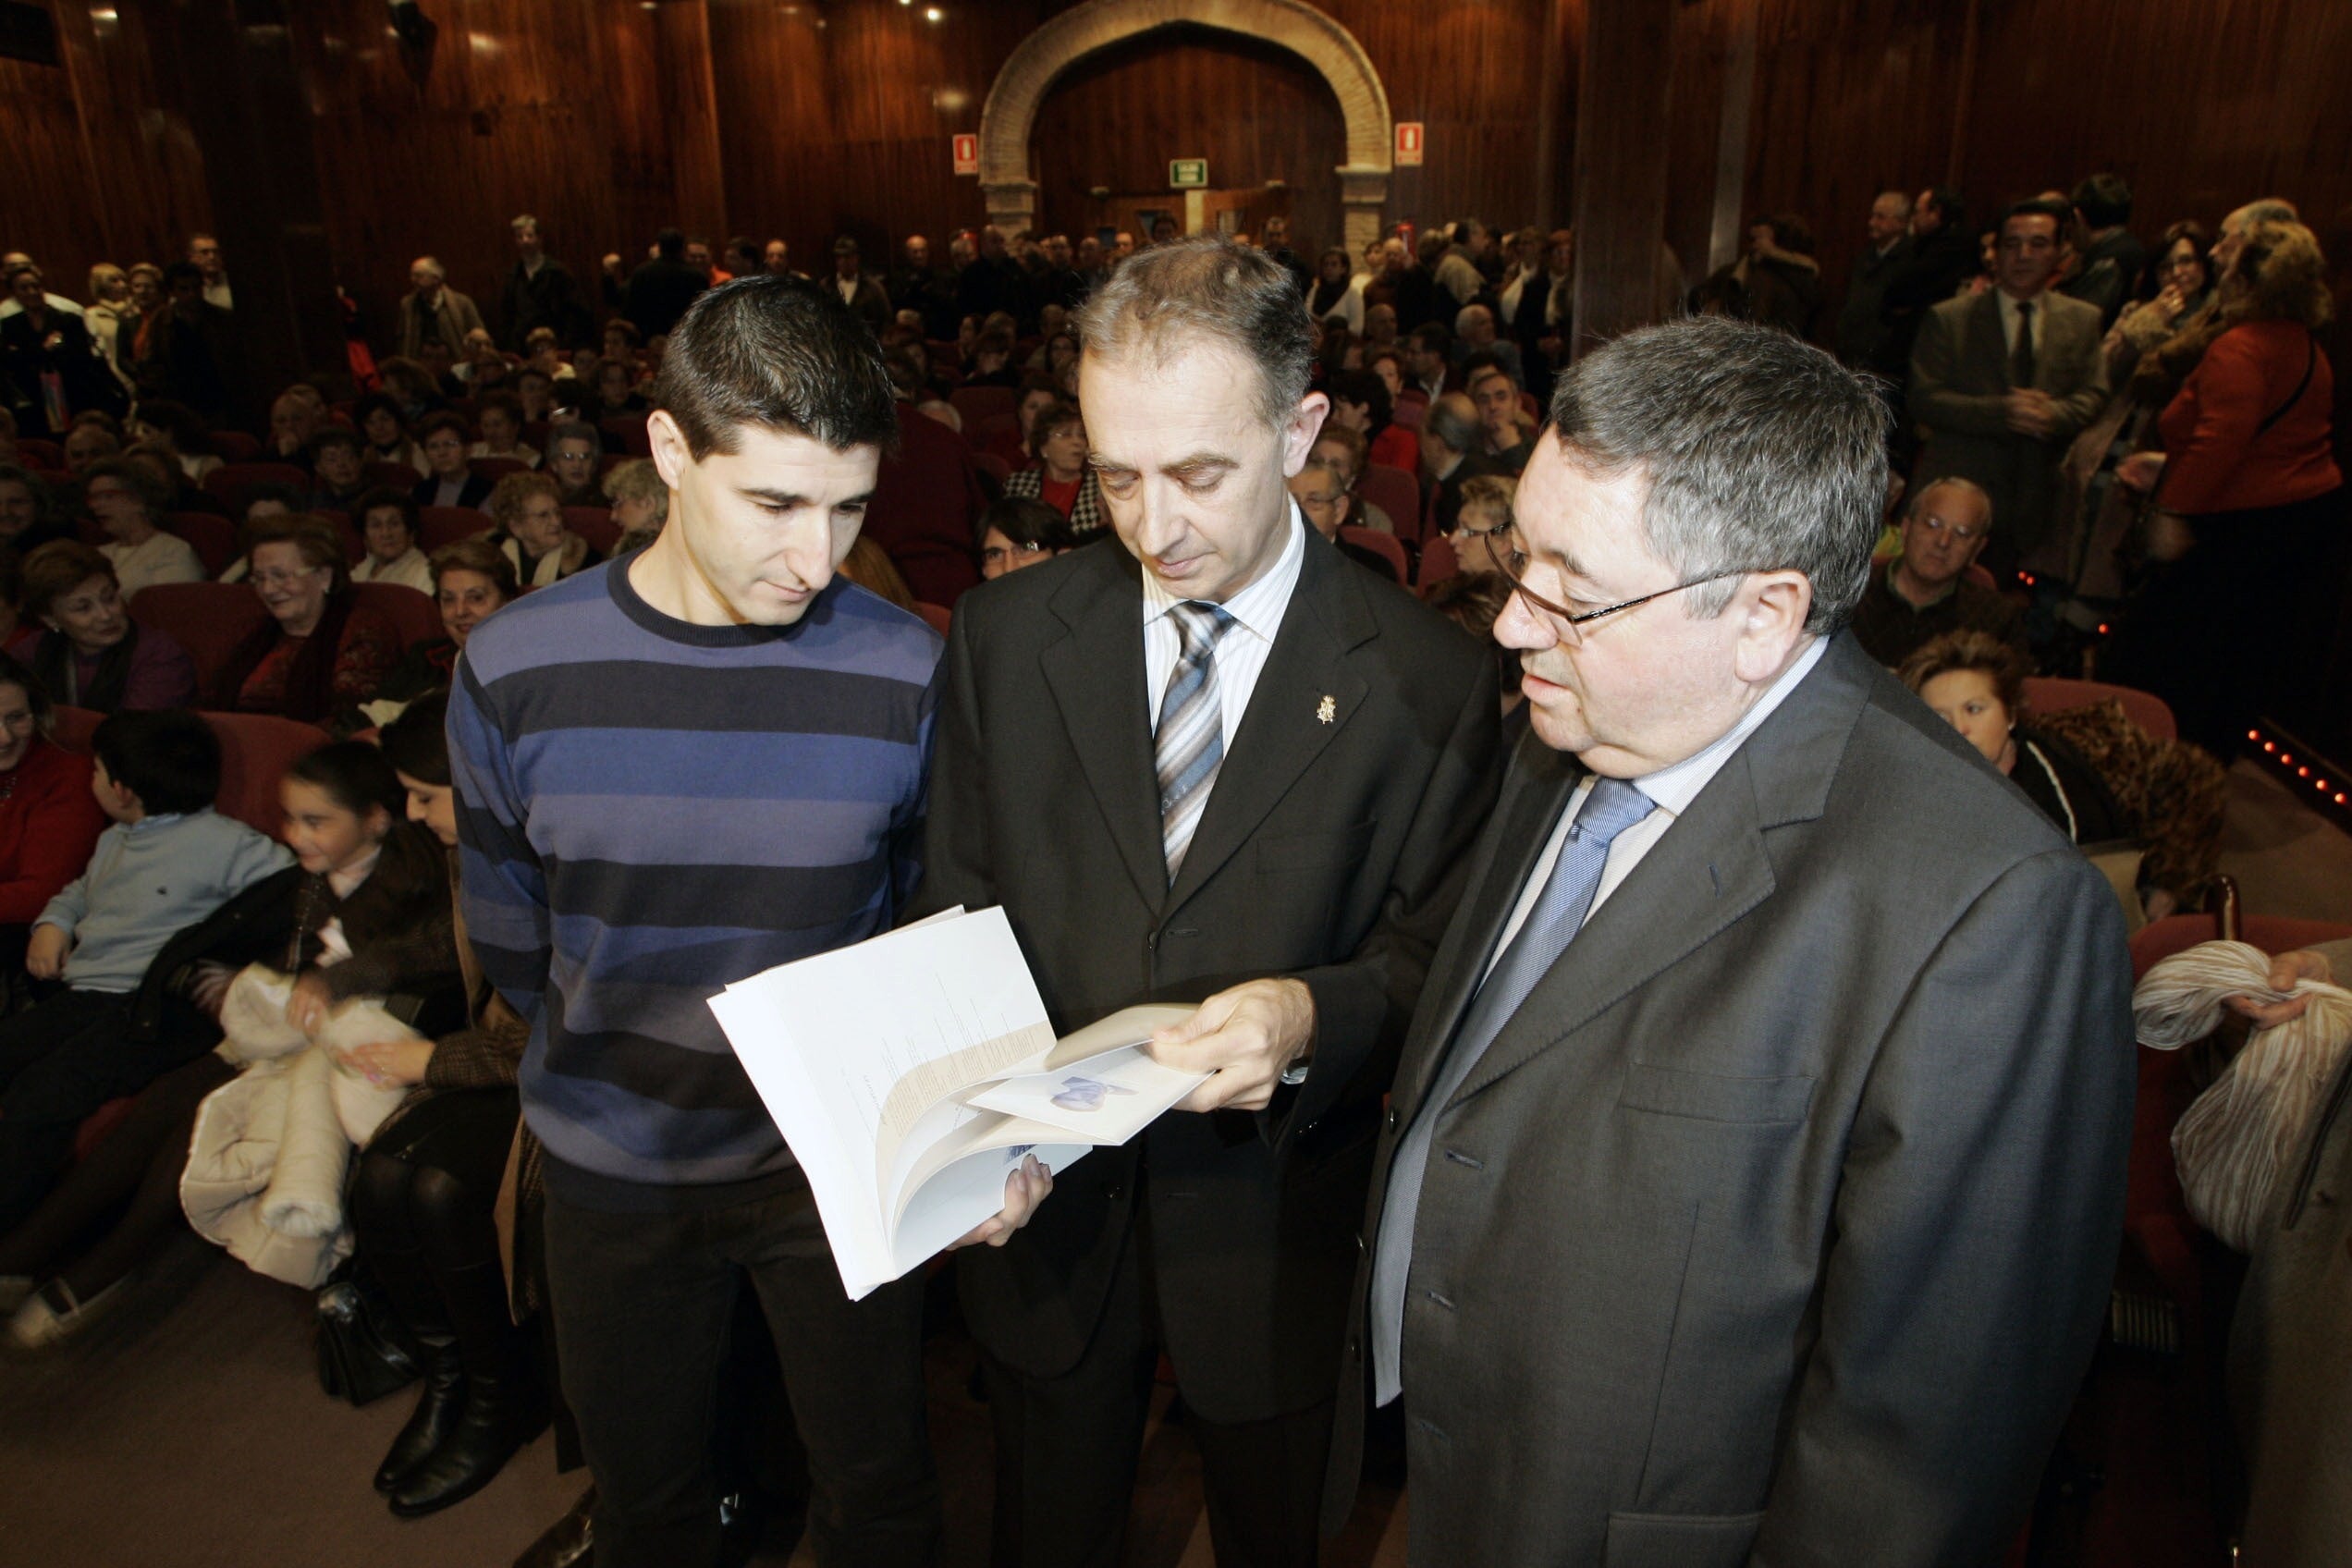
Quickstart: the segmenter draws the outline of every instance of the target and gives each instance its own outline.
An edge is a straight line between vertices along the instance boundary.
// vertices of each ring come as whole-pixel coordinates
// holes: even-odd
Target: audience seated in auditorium
[[[1456,526],[1463,484],[1473,478],[1504,472],[1497,462],[1477,453],[1485,436],[1475,403],[1462,392],[1448,392],[1435,399],[1428,408],[1419,435],[1421,469],[1424,495],[1429,498],[1431,524],[1438,533],[1452,533]]]
[[[366,710],[369,717],[384,723],[429,692],[447,686],[454,677],[456,662],[474,627],[517,596],[519,588],[512,562],[486,534],[454,541],[433,553],[430,582],[446,635],[413,645],[380,684]]]
[[[2032,668],[2022,650],[1987,632],[1971,629],[1944,633],[1917,649],[1901,664],[1900,678],[1921,700],[2022,790],[2032,802],[2077,845],[2105,843],[2126,836],[2126,822],[2096,770],[2068,744],[2032,727],[2024,705],[2024,683]]]
[[[1037,465],[1036,443],[1041,438],[1035,423],[1040,414],[1064,400],[1054,381],[1047,375],[1033,373],[1023,380],[1015,408],[1015,423],[980,444],[978,449],[999,457],[1013,472]]]
[[[1455,317],[1453,337],[1449,355],[1452,363],[1462,374],[1459,384],[1465,387],[1474,357],[1481,357],[1503,368],[1515,383],[1525,383],[1524,366],[1518,344],[1500,337],[1493,313],[1485,304],[1465,306]]]
[[[607,504],[599,484],[599,471],[603,451],[601,434],[594,424],[572,420],[554,426],[548,435],[545,471],[557,482],[561,506],[601,508]]]
[[[162,992],[148,1007],[178,1063],[145,1084],[120,1125],[70,1170],[23,1223],[0,1233],[0,1288],[22,1298],[8,1326],[18,1347],[40,1350],[83,1329],[119,1297],[127,1278],[182,1222],[181,1182],[200,1105],[240,1072],[227,1051],[214,1052],[221,1000],[237,972],[254,963],[301,975],[287,1006],[287,1021],[308,1031],[333,1004],[356,997],[423,996],[455,989],[457,963],[449,917],[447,859],[430,837],[406,824],[403,794],[381,753],[365,743],[341,742],[297,758],[279,785],[286,843],[275,869],[171,937],[149,967],[149,986],[163,976]],[[326,964],[318,959],[339,949],[350,956]]]
[[[128,407],[128,396],[80,313],[64,313],[50,307],[37,266],[24,263],[6,269],[5,289],[18,311],[0,322],[0,377],[23,435],[52,437],[62,435],[75,414],[91,409],[118,414]]]
[[[59,444],[67,473],[79,479],[96,463],[119,455],[122,449],[120,439],[94,417],[87,414],[78,417]]]
[[[1033,437],[1038,466],[1013,473],[1003,484],[1006,497],[1041,500],[1068,521],[1073,533],[1084,537],[1108,522],[1099,480],[1087,459],[1088,451],[1083,413],[1074,404],[1058,403],[1035,417]]]
[[[227,656],[214,702],[225,710],[272,715],[318,724],[368,701],[404,652],[400,634],[382,612],[359,603],[349,585],[342,544],[335,533],[315,517],[293,516],[265,520],[254,526],[250,554],[251,581],[269,617]]]
[[[95,794],[113,824],[102,834],[82,875],[61,889],[36,916],[25,960],[35,982],[60,983],[28,1011],[0,1022],[0,1236],[17,1229],[53,1185],[81,1121],[108,1100],[135,1093],[186,1057],[167,988],[173,975],[153,963],[174,934],[211,915],[223,902],[291,861],[284,847],[212,810],[222,767],[219,741],[202,717],[184,710],[116,713],[101,723],[93,737]]]
[[[122,459],[148,475],[159,492],[168,497],[167,513],[190,512],[228,517],[229,508],[209,491],[186,480],[184,471],[167,451],[147,441],[135,442],[122,453]]]
[[[352,511],[363,540],[366,557],[350,570],[352,582],[398,583],[423,593],[434,592],[431,568],[418,544],[418,508],[411,496],[387,487],[364,493]]]
[[[487,507],[496,526],[489,537],[514,567],[518,581],[525,589],[548,585],[600,562],[605,557],[583,538],[565,527],[557,485],[550,475],[521,472],[502,477],[491,494]]]
[[[432,467],[410,430],[408,419],[398,401],[387,392],[373,392],[358,400],[354,409],[355,423],[365,442],[364,456],[368,461],[409,466],[421,477],[432,472]]]
[[[455,412],[444,411],[429,415],[418,427],[428,471],[410,492],[419,507],[464,508],[484,509],[495,482],[472,471],[468,451],[468,434],[464,420]]]
[[[1505,369],[1498,365],[1482,368],[1467,376],[1467,392],[1478,411],[1483,442],[1480,454],[1491,459],[1500,470],[1515,477],[1523,472],[1535,448],[1536,422],[1525,413],[1521,402],[1521,388]]]
[[[668,488],[650,459],[637,459],[616,465],[602,480],[602,495],[609,504],[612,524],[621,532],[613,554],[620,556],[652,542],[668,520]]]
[[[26,949],[32,924],[46,905],[85,867],[106,819],[92,792],[90,762],[56,745],[50,738],[52,702],[40,680],[14,658],[0,653],[0,1016],[13,1011],[24,986]]]
[[[293,390],[282,394],[271,403],[269,434],[263,449],[266,459],[308,468],[311,459],[310,446],[323,421],[324,410],[310,398]]]
[[[127,609],[113,563],[101,552],[77,541],[60,539],[27,556],[20,570],[22,612],[31,625],[13,647],[55,702],[106,714],[124,709],[160,709],[191,704],[197,698],[197,678],[192,659],[166,632],[140,626]]]
[[[71,521],[59,512],[49,486],[25,468],[14,462],[0,462],[0,548],[13,549],[20,559],[46,543],[74,536]]]
[[[983,510],[975,527],[975,557],[982,578],[987,582],[1064,553],[1081,542],[1064,517],[1038,500],[1009,496],[991,503]]]
[[[1384,509],[1365,500],[1360,491],[1366,462],[1366,447],[1360,431],[1327,421],[1310,447],[1310,455],[1329,464],[1341,486],[1342,522],[1390,533],[1396,533],[1395,521]]]
[[[1488,473],[1472,477],[1464,482],[1454,528],[1442,535],[1454,549],[1457,568],[1460,572],[1501,572],[1502,557],[1513,524],[1517,480],[1510,475]]]
[[[1430,401],[1459,386],[1459,378],[1452,361],[1452,330],[1444,324],[1430,321],[1415,329],[1402,341],[1405,374],[1404,390],[1416,390]]]
[[[2299,223],[2260,219],[2248,224],[2213,251],[2222,272],[2218,309],[2199,332],[2208,346],[2157,423],[2166,449],[2126,458],[2117,473],[2121,484],[2156,496],[2175,538],[2101,663],[2109,678],[2153,691],[2174,707],[2182,733],[2227,762],[2243,747],[2247,727],[2286,680],[2327,656],[2323,637],[2343,588],[2323,567],[2339,559],[2345,520],[2343,480],[2333,453],[2334,373],[2314,333],[2333,313],[2323,256],[2311,231]]]
[[[639,390],[637,374],[630,362],[606,358],[598,364],[594,397],[587,401],[582,410],[583,416],[599,420],[645,412],[651,405]]]
[[[192,546],[184,539],[161,530],[167,497],[146,469],[121,459],[96,464],[84,477],[83,495],[86,508],[108,538],[100,549],[113,564],[125,598],[133,600],[143,588],[159,583],[198,582],[208,576]]]
[[[2062,203],[2032,200],[2004,213],[2000,228],[1997,288],[1984,295],[1948,300],[1929,312],[1914,348],[1909,387],[1910,414],[1929,430],[1918,477],[1967,477],[1987,490],[1999,525],[1986,564],[2003,579],[2053,535],[2059,459],[2108,399],[2097,310],[2050,289],[2063,227],[2070,215]]]
[[[131,422],[130,431],[141,443],[165,451],[179,468],[181,478],[190,484],[199,484],[224,461],[210,449],[206,421],[189,406],[160,397],[141,398]]]
[[[305,499],[304,509],[327,510],[354,514],[361,497],[373,488],[365,476],[361,438],[350,429],[331,425],[322,429],[311,443],[309,466],[312,474],[312,487]]]
[[[1377,355],[1369,369],[1335,374],[1327,386],[1331,406],[1329,423],[1343,425],[1361,434],[1366,445],[1366,460],[1415,473],[1419,468],[1419,439],[1415,433],[1393,423],[1394,389],[1378,371],[1384,363],[1393,370],[1397,362],[1393,355]]]
[[[520,400],[513,392],[498,389],[483,394],[477,401],[475,423],[482,437],[468,447],[469,459],[498,459],[521,462],[527,468],[537,469],[543,461],[542,453],[521,440],[523,420]]]
[[[1347,517],[1350,500],[1342,474],[1333,462],[1311,455],[1296,473],[1286,480],[1287,489],[1311,530],[1321,539],[1334,543],[1342,553],[1389,582],[1396,582],[1396,571],[1388,557],[1368,547],[1340,538],[1340,531]]]
[[[1991,504],[1982,489],[1971,481],[1951,478],[1932,481],[1911,496],[1902,521],[1900,555],[1872,566],[1870,581],[1850,623],[1856,637],[1876,661],[1893,669],[1924,643],[1952,631],[1972,629],[2023,650],[2026,640],[2019,608],[1996,591],[1969,580],[1967,575],[1995,525]]]

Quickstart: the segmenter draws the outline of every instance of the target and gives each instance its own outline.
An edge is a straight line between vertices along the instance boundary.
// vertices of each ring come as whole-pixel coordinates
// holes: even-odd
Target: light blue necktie
[[[1163,850],[1169,881],[1172,885],[1206,806],[1222,761],[1222,704],[1215,670],[1215,646],[1232,618],[1219,605],[1185,600],[1168,611],[1182,643],[1164,692],[1156,737],[1156,769],[1163,823]]]
[[[1396,1153],[1380,1218],[1370,1302],[1370,1321],[1377,1403],[1385,1404],[1401,1393],[1401,1345],[1415,1226],[1436,1121],[1467,1075],[1579,930],[1597,893],[1611,843],[1621,832],[1648,817],[1655,804],[1635,786],[1618,778],[1597,778],[1572,824],[1553,872],[1524,924],[1483,981],[1454,1036],[1453,1046]]]

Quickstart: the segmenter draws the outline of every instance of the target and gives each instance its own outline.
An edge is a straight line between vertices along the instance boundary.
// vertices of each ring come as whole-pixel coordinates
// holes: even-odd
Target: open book
[[[1152,1034],[1192,1014],[1190,1006],[1130,1007],[1058,1041],[1002,909],[953,913],[846,948],[775,968],[729,986],[708,1004],[808,1179],[848,1294],[854,1300],[905,1274],[1003,1208],[1006,1178],[1029,1154],[1058,1173],[1093,1146],[1121,1145],[1190,1093],[1206,1076],[1161,1068],[1142,1047]]]

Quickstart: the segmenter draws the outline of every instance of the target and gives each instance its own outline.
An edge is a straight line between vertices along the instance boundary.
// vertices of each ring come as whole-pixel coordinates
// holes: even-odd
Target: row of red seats
[[[188,541],[207,572],[215,578],[226,571],[238,556],[238,524],[212,513],[177,512],[165,515],[164,530]],[[429,507],[419,509],[418,547],[428,555],[454,540],[487,532],[494,526],[487,514],[474,508]],[[565,524],[601,553],[609,554],[618,543],[621,531],[606,508],[564,508]],[[340,535],[348,561],[356,566],[366,556],[362,538],[351,517],[343,512],[322,508],[310,514],[325,520]],[[103,529],[86,520],[79,529],[83,541],[94,545],[104,543]]]

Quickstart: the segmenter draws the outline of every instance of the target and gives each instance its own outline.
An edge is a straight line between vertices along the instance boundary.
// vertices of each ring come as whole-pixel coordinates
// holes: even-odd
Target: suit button
[[[1360,1340],[1351,1337],[1347,1343],[1346,1352],[1351,1362],[1361,1360],[1361,1350]]]
[[[1397,1109],[1392,1104],[1385,1113],[1384,1124],[1386,1131],[1392,1133],[1398,1129],[1400,1117]]]
[[[1124,1195],[1124,1189],[1122,1184],[1113,1184],[1106,1189],[1106,1197],[1114,1202],[1121,1200]]]
[[[1365,1254],[1369,1250],[1365,1237],[1360,1231],[1354,1238],[1355,1246],[1360,1256]]]

